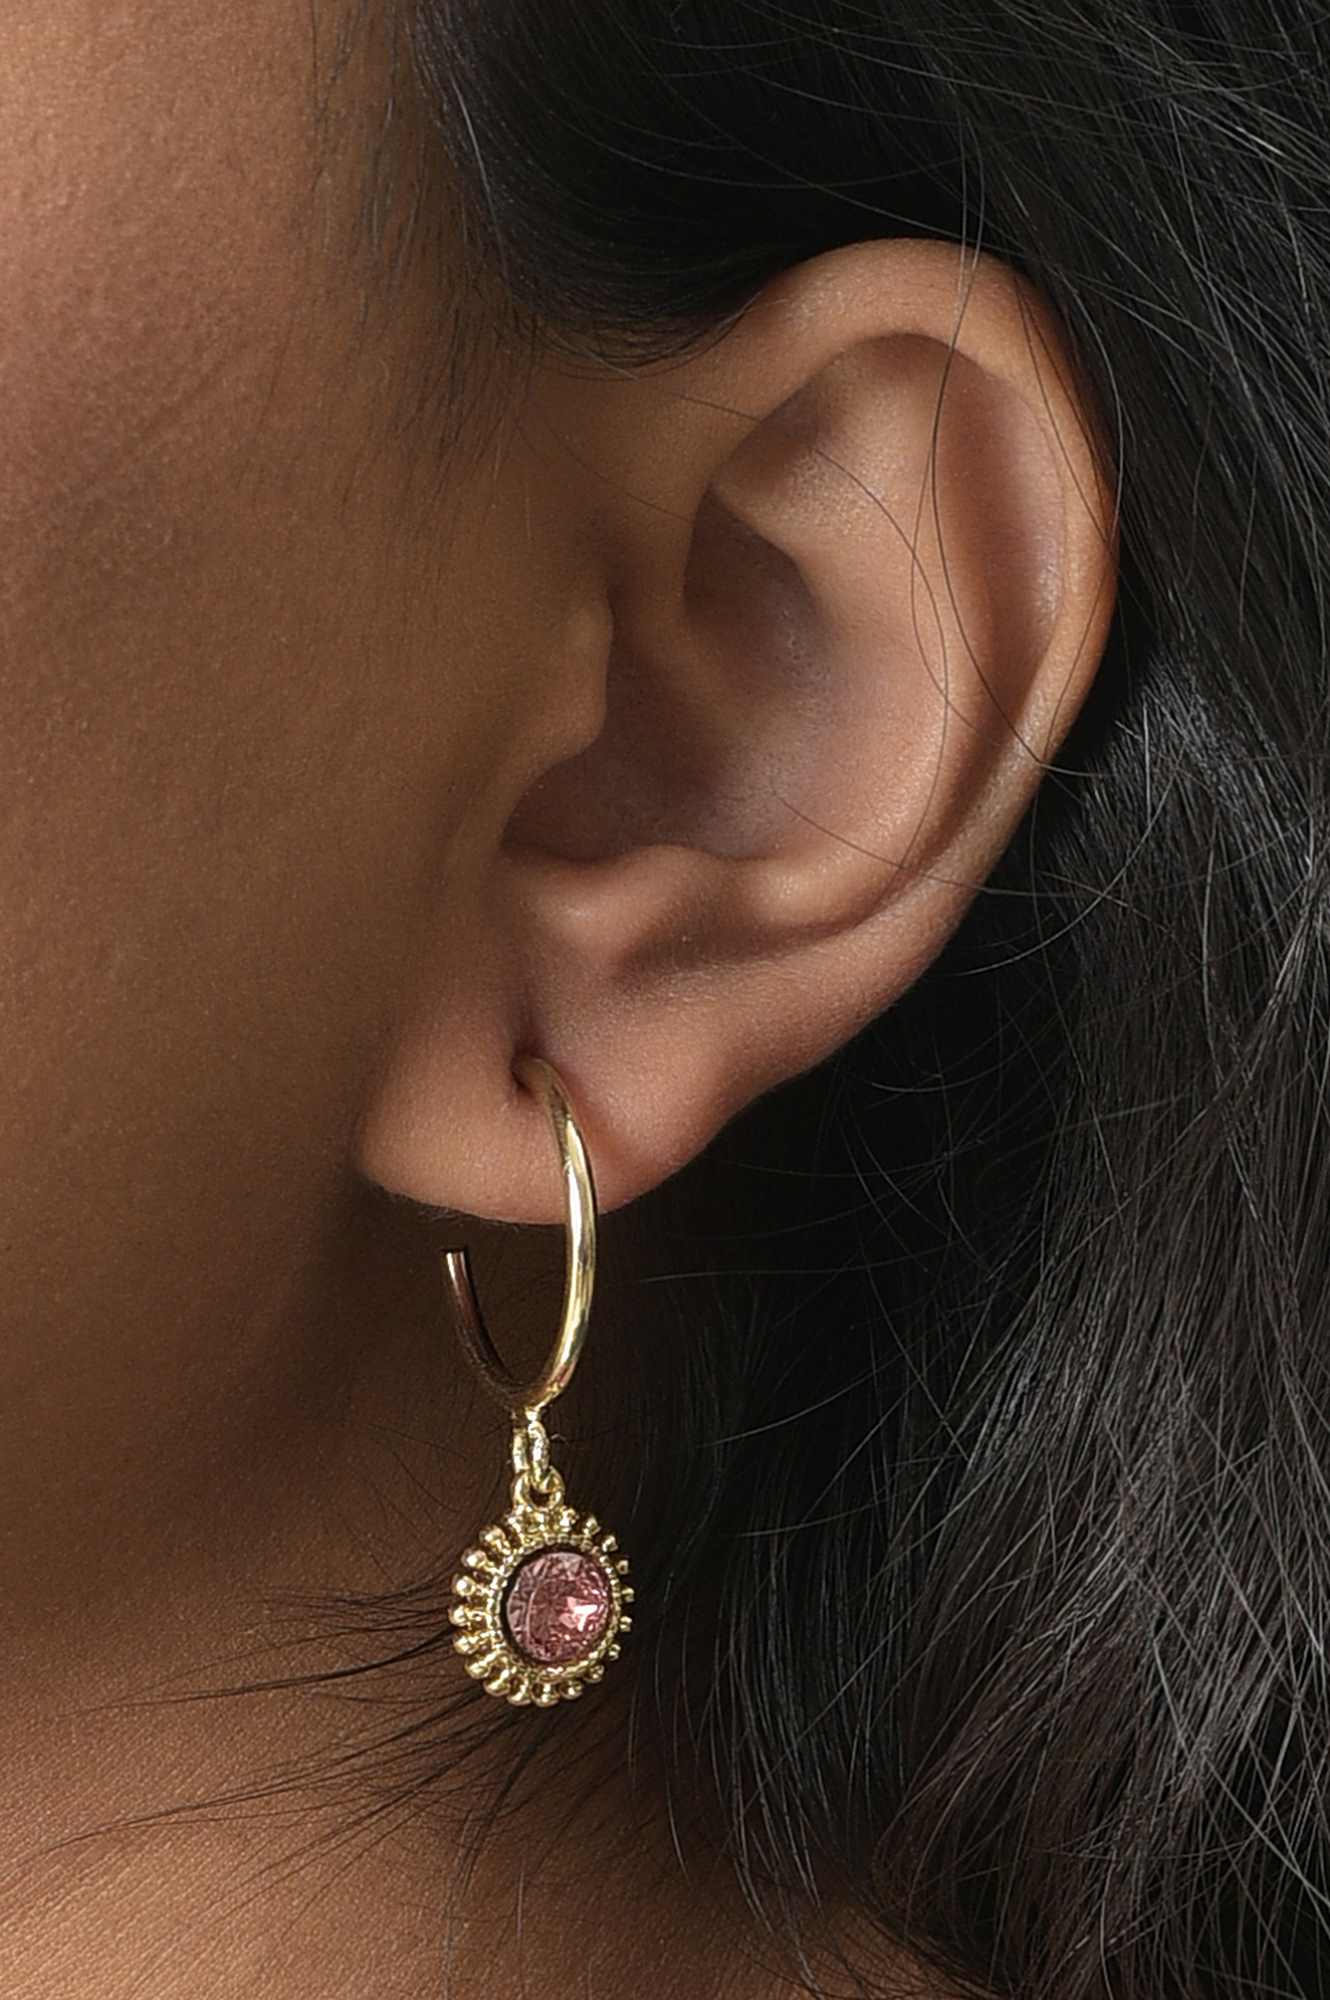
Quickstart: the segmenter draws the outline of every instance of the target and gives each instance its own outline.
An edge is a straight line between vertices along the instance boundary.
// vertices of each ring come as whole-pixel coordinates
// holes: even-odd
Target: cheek
[[[426,663],[400,611],[421,595],[387,581],[389,563],[409,561],[394,538],[389,474],[361,466],[381,421],[382,355],[355,353],[357,297],[344,246],[364,147],[348,128],[337,173],[318,178],[310,0],[140,0],[12,0],[0,13],[0,673],[0,1039],[20,1055],[0,1081],[0,1128],[43,1146],[53,1107],[74,1101],[105,1130],[143,1138],[150,1090],[165,1104],[218,1081],[217,1045],[228,1047],[227,1086],[326,1076],[331,1054],[366,1037],[439,827],[426,780]],[[349,114],[372,116],[364,72],[350,66],[338,88]]]
[[[412,267],[382,313],[352,227],[383,124],[382,54],[344,65],[328,114],[338,156],[320,176],[310,16],[380,11],[336,0],[0,0],[0,1016],[0,1169],[5,1175],[0,1348],[13,1324],[58,1386],[60,1354],[75,1362],[91,1329],[178,1328],[191,1353],[198,1315],[228,1326],[302,1257],[298,1209],[312,1242],[346,1176],[353,1121],[428,941],[479,991],[488,857],[551,732],[570,724],[549,656],[579,577],[574,508],[531,503],[541,469],[484,453],[482,471],[421,478],[417,443],[391,424],[427,353],[448,351],[439,270]]]
[[[373,420],[350,353],[355,303],[339,235],[356,194],[357,134],[348,128],[338,174],[318,175],[310,0],[138,0],[10,0],[0,19],[0,626],[0,823],[11,844],[29,822],[46,850],[77,840],[85,875],[151,858],[184,833],[220,835],[252,808],[256,848],[274,831],[279,792],[319,778],[319,744],[330,759],[362,718],[338,673],[383,550],[370,489],[353,521],[344,506],[354,448]],[[370,112],[354,68],[337,88],[349,111]]]
[[[250,401],[298,297],[295,270],[315,161],[308,119],[309,24],[292,0],[208,9],[192,0],[151,0],[136,8],[90,0],[19,0],[0,24],[0,372],[6,440],[0,520],[21,554],[78,542],[142,460],[151,458],[164,492],[204,477],[222,439],[217,405]]]
[[[309,1168],[339,1173],[358,1098],[428,939],[469,974],[457,912],[491,920],[479,888],[512,806],[557,732],[578,721],[550,670],[550,635],[566,626],[578,577],[575,509],[539,503],[544,461],[486,453],[484,475],[427,479],[390,422],[425,353],[447,349],[438,270],[411,269],[389,312],[373,313],[372,275],[354,261],[354,220],[383,121],[382,51],[342,64],[329,118],[337,144],[320,158],[307,0],[10,0],[0,7],[0,613],[0,1168],[21,1158],[29,1216],[79,1235],[79,1259],[94,1267],[88,1229],[101,1228],[104,1274],[132,1237],[143,1249],[125,1296],[156,1268],[142,1217],[174,1232],[184,1288],[229,1202],[252,1257],[269,1174],[278,1219]],[[312,0],[325,17],[376,10]]]
[[[310,16],[305,0],[243,0],[215,9],[196,0],[23,0],[0,21],[0,549],[0,689],[5,715],[0,771],[39,787],[45,767],[91,813],[97,773],[129,781],[169,817],[171,766],[224,735],[228,713],[246,724],[245,768],[282,709],[273,675],[306,622],[314,543],[343,432],[319,424],[320,389],[338,394],[332,355],[339,319],[309,247],[329,220],[328,188],[310,202],[318,163],[311,129]]]

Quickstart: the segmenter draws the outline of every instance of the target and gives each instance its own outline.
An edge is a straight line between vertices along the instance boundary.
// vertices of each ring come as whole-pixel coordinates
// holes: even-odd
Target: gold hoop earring
[[[553,1706],[602,1678],[605,1662],[619,1657],[619,1638],[631,1628],[629,1564],[594,1515],[581,1516],[565,1503],[563,1479],[552,1463],[542,1413],[570,1383],[585,1342],[595,1272],[596,1200],[590,1163],[561,1078],[542,1058],[526,1057],[514,1064],[515,1075],[543,1102],[554,1130],[567,1200],[566,1280],[560,1328],[546,1364],[534,1381],[520,1385],[505,1369],[481,1316],[465,1248],[442,1256],[464,1348],[487,1390],[506,1408],[513,1422],[511,1507],[501,1522],[484,1528],[462,1557],[462,1570],[453,1580],[454,1647],[485,1691],[516,1705]]]

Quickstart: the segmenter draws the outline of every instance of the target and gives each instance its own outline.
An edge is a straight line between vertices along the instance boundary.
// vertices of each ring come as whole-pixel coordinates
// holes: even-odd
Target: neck
[[[244,1311],[209,1311],[204,1283],[191,1320],[146,1314],[123,1323],[115,1367],[92,1381],[42,1368],[0,1405],[8,1637],[0,1742],[8,1802],[0,1823],[0,1920],[6,1993],[57,2000],[76,1992],[160,2000],[308,2000],[355,1991],[383,2000],[490,2000],[500,1990],[591,2000],[637,1988],[658,2000],[770,2000],[800,1990],[745,1944],[728,1895],[702,1859],[681,1871],[658,1776],[632,1755],[629,1679],[546,1716],[479,1699],[448,1645],[447,1592],[457,1555],[494,1511],[508,1452],[503,1421],[460,1371],[437,1262],[416,1214],[359,1189],[335,1200]],[[502,1318],[505,1348],[519,1372],[538,1361],[558,1291],[560,1235],[497,1232],[502,1284],[477,1256],[478,1285]],[[355,1597],[382,1601],[382,1618],[357,1621]],[[339,1617],[315,1608],[335,1594],[348,1598]]]
[[[413,1688],[375,1676],[253,1693],[214,1692],[368,1663],[403,1642],[383,1633],[347,1631],[300,1600],[389,1589],[447,1569],[485,1505],[503,1443],[461,1393],[438,1273],[408,1212],[349,1189],[308,1219],[285,1258],[236,1272],[251,1285],[243,1310],[200,1269],[193,1313],[127,1312],[103,1341],[64,1323],[43,1343],[23,1324],[29,1368],[0,1401],[0,1565],[8,1614],[0,1740],[8,1800],[0,1824],[0,1922],[7,1991],[116,1994],[149,1969],[153,1994],[284,1990],[276,1978],[245,1982],[239,1968],[289,1946],[293,1967],[319,1966],[336,1949],[346,1980],[291,1975],[301,2000],[326,1989],[410,1994],[412,1948],[394,1952],[392,1978],[382,1977],[383,1923],[362,1939],[352,1912],[400,1908],[401,1936],[435,1951],[438,1922],[410,1918],[412,1886],[437,1898],[439,1845],[398,1836],[357,1868],[354,1893],[304,1919],[299,1912],[347,1859],[344,1850],[245,1887],[252,1870],[283,1870],[282,1855],[342,1826],[366,1805],[354,1775],[310,1785],[308,1775],[388,1729],[393,1710],[331,1694],[427,1699],[424,1673]],[[434,1683],[452,1679],[452,1654],[427,1662]],[[290,1792],[244,1799],[286,1780]]]
[[[701,1938],[669,1852],[653,1860],[651,1787],[635,1795],[621,1756],[627,1718],[611,1687],[561,1715],[519,1714],[478,1695],[449,1647],[448,1587],[457,1560],[505,1486],[506,1427],[462,1369],[438,1266],[417,1213],[356,1186],[282,1239],[295,1246],[279,1261],[277,1231],[234,1276],[243,1312],[197,1268],[192,1312],[125,1312],[103,1342],[70,1323],[54,1328],[41,1365],[0,1404],[8,1638],[0,1742],[8,1802],[0,1826],[0,1929],[6,1993],[204,2000],[303,2000],[362,1990],[380,2000],[476,2000],[532,1982],[553,1996],[617,1993],[633,1978],[661,2000],[716,1991],[715,1930]],[[519,1370],[537,1360],[558,1294],[559,1235],[503,1232],[480,1245],[476,1273]],[[472,1842],[525,1744],[548,1731],[562,1732],[474,1851]],[[388,1602],[382,1619],[357,1621],[356,1595]],[[340,1593],[349,1603],[331,1617],[312,1603]],[[104,1365],[80,1372],[75,1357],[92,1351]],[[410,1587],[429,1577],[440,1587],[414,1599]]]

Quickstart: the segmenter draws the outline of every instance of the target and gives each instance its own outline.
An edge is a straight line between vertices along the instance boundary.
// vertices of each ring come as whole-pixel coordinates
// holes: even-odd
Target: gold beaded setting
[[[586,1686],[602,1680],[606,1662],[619,1658],[621,1637],[631,1630],[629,1562],[593,1514],[582,1515],[565,1502],[563,1480],[549,1460],[548,1443],[538,1415],[530,1411],[514,1432],[512,1506],[501,1522],[485,1527],[462,1557],[462,1568],[453,1581],[452,1623],[459,1628],[453,1644],[467,1671],[492,1695],[517,1706],[549,1707],[581,1696]],[[577,1657],[554,1665],[536,1660],[520,1649],[508,1628],[504,1609],[517,1575],[535,1556],[564,1551],[575,1553],[594,1564],[604,1580],[609,1604],[602,1630]]]

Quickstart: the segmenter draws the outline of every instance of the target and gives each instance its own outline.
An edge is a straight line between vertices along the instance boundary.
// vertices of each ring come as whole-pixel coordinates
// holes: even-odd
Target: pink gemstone
[[[611,1602],[609,1582],[599,1563],[577,1550],[550,1550],[531,1557],[518,1568],[507,1594],[503,1612],[514,1644],[526,1657],[543,1666],[563,1666],[589,1655],[603,1637],[609,1621]]]

